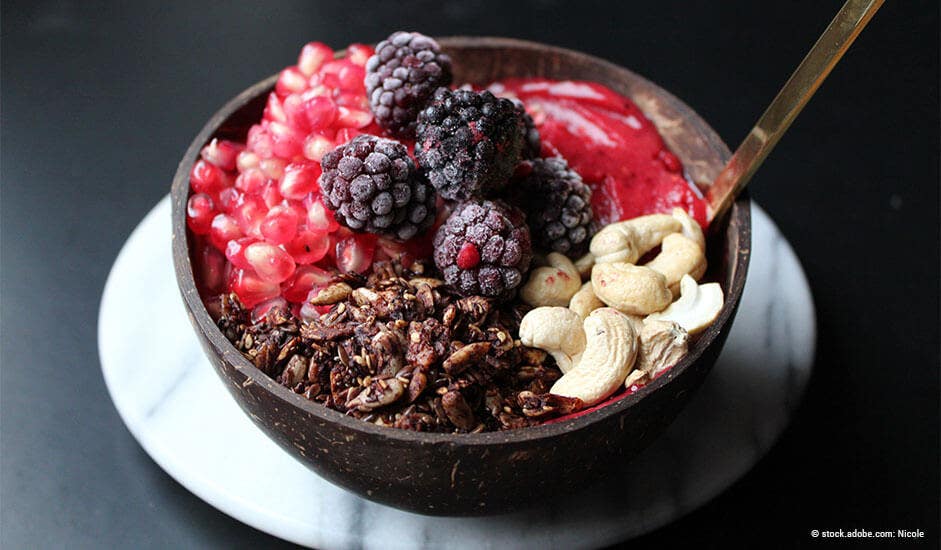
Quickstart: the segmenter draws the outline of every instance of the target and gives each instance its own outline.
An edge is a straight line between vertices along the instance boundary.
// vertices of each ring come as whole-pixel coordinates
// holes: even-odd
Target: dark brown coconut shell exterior
[[[236,401],[255,424],[287,452],[326,479],[365,498],[418,513],[440,515],[484,515],[519,509],[576,490],[618,463],[628,460],[664,431],[700,385],[722,349],[743,291],[750,253],[750,218],[748,197],[740,197],[729,215],[710,236],[708,279],[720,282],[727,300],[716,322],[695,341],[685,359],[639,392],[584,415],[548,425],[509,431],[474,434],[429,434],[376,426],[331,410],[290,391],[259,371],[235,349],[216,327],[202,303],[194,281],[185,218],[189,172],[202,146],[214,137],[243,140],[250,125],[259,119],[276,76],[250,87],[216,113],[191,144],[179,166],[172,187],[173,254],[177,279],[189,316],[210,361]],[[660,87],[625,69],[586,54],[540,44],[502,38],[456,37],[439,40],[454,62],[455,81],[483,84],[509,76],[595,80],[632,99],[658,127],[671,150],[681,159],[690,178],[703,188],[713,180],[731,154],[725,144],[693,110]],[[270,475],[262,470],[252,475]]]

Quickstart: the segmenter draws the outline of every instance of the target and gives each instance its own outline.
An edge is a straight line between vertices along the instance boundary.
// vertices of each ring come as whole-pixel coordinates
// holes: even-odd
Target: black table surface
[[[520,37],[579,49],[627,66],[668,88],[695,108],[734,148],[840,6],[839,0],[792,2],[485,2],[336,2],[216,3],[5,1],[2,7],[2,279],[2,369],[0,373],[0,546],[16,547],[253,547],[281,542],[231,519],[191,494],[160,469],[137,444],[114,411],[99,370],[95,323],[105,278],[123,242],[142,217],[168,190],[177,162],[195,133],[218,107],[245,87],[293,62],[302,43],[318,39],[339,48],[350,42],[374,42],[400,27],[438,35],[464,34]],[[807,272],[816,302],[819,335],[815,369],[802,403],[781,439],[753,470],[712,502],[632,544],[642,549],[677,544],[742,547],[793,546],[811,543],[810,530],[923,530],[926,538],[911,542],[937,544],[939,508],[939,195],[938,2],[888,1],[787,134],[752,183],[752,195],[771,214],[795,248]]]

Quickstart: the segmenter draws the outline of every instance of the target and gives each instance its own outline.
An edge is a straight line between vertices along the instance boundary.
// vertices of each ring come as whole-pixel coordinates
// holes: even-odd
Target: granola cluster
[[[481,296],[461,297],[419,261],[406,267],[397,262],[377,262],[367,277],[343,275],[321,290],[310,303],[330,309],[315,319],[298,319],[288,309],[274,308],[256,323],[234,294],[223,295],[219,328],[255,366],[298,394],[355,417],[381,425],[430,432],[462,433],[510,429],[534,425],[581,408],[580,400],[547,393],[561,373],[545,352],[524,346],[515,337],[527,307],[518,303],[502,304]]]

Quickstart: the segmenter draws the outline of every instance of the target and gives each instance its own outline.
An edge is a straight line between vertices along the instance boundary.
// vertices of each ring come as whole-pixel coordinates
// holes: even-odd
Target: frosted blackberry
[[[586,251],[594,229],[590,187],[583,182],[579,174],[569,168],[566,161],[559,157],[532,160],[529,164],[530,171],[513,183],[510,200],[525,211],[531,232],[534,245],[545,250],[559,252],[571,257],[580,255]]]
[[[522,114],[510,99],[498,98],[488,91],[450,90],[442,88],[437,91],[432,102],[419,114],[415,150],[418,163],[440,195],[449,200],[461,200],[492,195],[504,187],[520,160],[523,146],[523,125]]]
[[[445,222],[437,231],[434,241],[434,261],[447,282],[465,296],[480,295],[501,300],[511,299],[523,281],[532,257],[530,237],[523,212],[500,201],[472,200],[457,205]]]
[[[319,182],[325,206],[332,210],[339,223],[355,231],[379,234],[400,240],[406,240],[427,229],[434,223],[436,195],[434,189],[417,170],[404,144],[370,135],[359,135],[349,142],[324,155],[321,162],[322,172]]]
[[[368,98],[377,123],[399,137],[413,137],[418,113],[439,87],[450,85],[452,77],[450,57],[440,51],[439,45],[431,38],[418,33],[398,31],[377,45],[374,55],[369,58],[366,64],[367,73],[364,81]]]

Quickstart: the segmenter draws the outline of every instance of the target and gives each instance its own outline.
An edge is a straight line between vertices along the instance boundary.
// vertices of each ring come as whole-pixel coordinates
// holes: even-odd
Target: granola
[[[300,319],[285,308],[275,307],[257,322],[234,294],[222,295],[218,326],[230,341],[258,368],[294,392],[346,414],[379,425],[427,432],[470,433],[527,427],[576,410],[582,405],[577,399],[548,394],[550,386],[562,375],[552,359],[543,351],[521,345],[518,336],[520,320],[530,307],[517,302],[501,304],[481,296],[463,297],[435,276],[433,268],[423,263],[376,262],[367,276],[339,276],[310,300],[314,305],[329,306],[329,311],[309,319]]]

